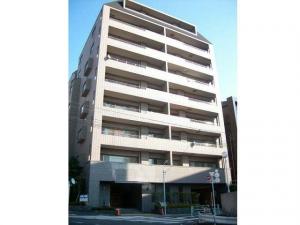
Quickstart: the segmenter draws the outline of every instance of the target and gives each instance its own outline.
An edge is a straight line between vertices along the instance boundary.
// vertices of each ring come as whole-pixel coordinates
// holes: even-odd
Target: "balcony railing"
[[[186,43],[184,42],[182,42],[183,44],[192,48],[196,50],[200,50],[201,51],[209,54],[209,50],[205,50],[194,46]],[[175,40],[176,40],[176,39],[175,38]]]
[[[117,22],[133,27],[139,29],[143,31],[147,31],[145,30],[149,31],[154,32],[150,30],[143,27],[138,26],[127,22],[125,22],[121,20],[114,18],[111,17],[110,19]],[[194,46],[178,40],[171,37],[168,37],[174,40],[178,41],[184,44],[185,45],[195,49],[195,50],[199,50],[206,53],[210,53],[209,50],[205,50]],[[158,33],[156,34],[163,35],[159,33]],[[155,31],[154,33],[156,33]]]
[[[203,100],[198,99],[186,96],[184,97],[187,97],[189,100],[193,101],[200,102],[208,104],[214,104],[214,103]]]
[[[206,121],[200,120],[189,118],[191,122],[201,123],[205,124],[214,125],[214,123],[210,121]]]
[[[189,140],[187,141],[191,143],[191,145],[196,145],[210,147],[217,147],[217,144],[210,143],[204,142],[202,142],[198,140],[193,140],[195,141],[191,140]]]
[[[122,57],[115,55],[108,54],[108,58],[116,61],[132,65],[139,67],[146,68],[146,65],[144,65],[140,62],[142,61],[138,61],[123,57]]]
[[[115,40],[130,44],[138,47],[145,48],[146,48],[146,46],[139,43],[134,42],[132,41],[126,40],[116,36],[110,35],[108,37]]]
[[[106,107],[120,109],[129,111],[140,112],[140,109],[137,107],[138,108],[132,107],[121,105],[114,104],[112,103],[105,102],[102,104]]]
[[[103,127],[102,130],[102,134],[109,135],[118,136],[134,138],[140,138],[140,136],[137,132],[133,131],[123,130],[115,129]]]
[[[199,80],[186,77],[185,75],[180,73],[178,74],[179,73],[174,73],[169,71],[168,73],[169,73],[180,76],[184,78],[189,82],[194,82],[209,86],[213,86],[212,85],[211,83],[207,83],[203,81],[199,81]]]
[[[138,26],[124,21],[120,20],[119,19],[110,17],[111,20],[124,24],[135,28],[139,29],[143,31],[149,31],[154,32],[150,30],[143,27]],[[154,33],[156,33],[155,31]],[[159,34],[158,32],[157,34]],[[162,35],[161,33],[160,35]]]
[[[112,83],[114,83],[123,85],[136,88],[140,88],[140,85],[138,84],[134,84],[122,81],[119,81],[108,78],[105,78],[105,81]]]

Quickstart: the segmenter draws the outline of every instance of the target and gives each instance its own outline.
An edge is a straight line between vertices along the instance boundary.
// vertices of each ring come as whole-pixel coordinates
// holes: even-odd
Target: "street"
[[[197,224],[197,218],[189,216],[164,216],[156,215],[158,216],[148,215],[127,215],[123,216],[103,215],[84,215],[80,214],[80,215],[71,213],[69,216],[69,225],[76,225],[80,224],[85,225],[132,225],[145,224],[159,225],[163,224],[178,225],[190,225]]]

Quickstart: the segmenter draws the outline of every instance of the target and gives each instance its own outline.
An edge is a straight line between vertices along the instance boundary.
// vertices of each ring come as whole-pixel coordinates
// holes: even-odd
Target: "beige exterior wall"
[[[163,166],[149,165],[149,158],[151,154],[160,153],[169,161],[169,172],[168,182],[181,183],[207,183],[206,177],[211,168],[201,167],[190,167],[189,161],[194,157],[201,157],[205,161],[215,161],[221,168],[222,182],[226,182],[221,162],[222,152],[227,151],[218,81],[213,46],[192,34],[182,33],[177,29],[157,23],[153,20],[145,22],[145,17],[133,15],[136,19],[153,29],[158,27],[165,32],[160,34],[122,21],[110,18],[111,5],[104,5],[94,25],[95,29],[90,35],[84,47],[78,67],[78,74],[81,79],[80,97],[78,104],[80,118],[80,106],[87,102],[89,106],[86,115],[76,121],[77,133],[82,127],[86,127],[87,132],[83,141],[76,143],[75,151],[80,157],[81,164],[86,166],[88,183],[89,205],[97,207],[104,198],[100,196],[99,181],[132,182],[130,181],[145,183],[150,182],[159,183]],[[123,122],[123,126],[138,125],[140,130],[139,138],[116,136],[102,133],[102,121]],[[141,46],[109,37],[109,27],[125,31],[148,41],[149,46],[158,44],[164,46],[164,52],[145,45]],[[124,153],[136,152],[139,156],[139,162],[135,164],[119,164],[101,161],[101,149],[105,149],[103,153],[108,154],[109,149],[116,154],[124,155]],[[103,106],[104,95],[108,93],[119,99],[133,100],[138,103],[139,108],[136,112],[124,109]],[[139,87],[134,87],[105,80],[107,73],[117,72],[113,75],[122,75],[138,81]],[[200,123],[185,116],[188,111],[199,112],[206,116],[215,116],[214,123]],[[167,36],[166,30],[177,33],[183,37],[208,47],[207,51]],[[140,65],[113,60],[108,54],[108,50],[137,61],[141,59]],[[215,140],[215,146],[208,146],[188,141],[190,133],[202,139],[206,134],[207,140]],[[166,131],[164,138],[157,138],[148,136],[149,128],[162,128]],[[86,96],[82,96],[83,84],[88,78],[92,82],[89,92]],[[148,107],[152,104],[157,104],[163,107],[163,112],[150,112]],[[193,63],[183,58],[186,51],[199,61]],[[196,101],[189,97],[195,92],[202,98],[207,98],[207,101]],[[94,59],[89,73],[85,74],[85,65],[90,59]],[[173,166],[173,159],[178,159],[178,155],[181,156],[182,166]],[[168,47],[176,48],[176,56],[167,53]],[[112,9],[122,17],[131,11],[122,12],[117,8]],[[155,90],[148,85],[162,84],[162,90]],[[163,65],[160,69],[149,67],[150,63]],[[200,65],[201,61],[206,62],[211,61],[211,67]],[[173,109],[179,110],[179,115],[170,115]],[[173,139],[172,133],[179,133],[179,140]],[[230,182],[230,174],[227,174],[227,182]],[[178,70],[180,72],[175,75],[174,70]],[[198,79],[206,81],[200,83]],[[115,174],[118,178],[111,176]],[[185,75],[182,71],[187,71]]]

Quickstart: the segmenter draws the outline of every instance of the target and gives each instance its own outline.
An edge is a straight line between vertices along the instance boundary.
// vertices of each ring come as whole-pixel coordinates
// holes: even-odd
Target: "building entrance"
[[[125,208],[130,208],[141,209],[141,200],[142,202],[141,196],[142,198],[141,189],[141,184],[116,183],[112,183],[110,186],[110,199],[111,205],[112,207]]]

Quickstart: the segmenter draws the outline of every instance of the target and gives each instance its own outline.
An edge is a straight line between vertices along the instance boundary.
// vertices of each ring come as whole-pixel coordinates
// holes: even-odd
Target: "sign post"
[[[216,225],[216,221],[215,214],[216,216],[216,211],[215,196],[214,183],[219,183],[220,181],[220,177],[219,172],[217,169],[213,172],[209,172],[208,181],[210,181],[212,186],[212,190],[213,204],[213,211],[214,225]]]

